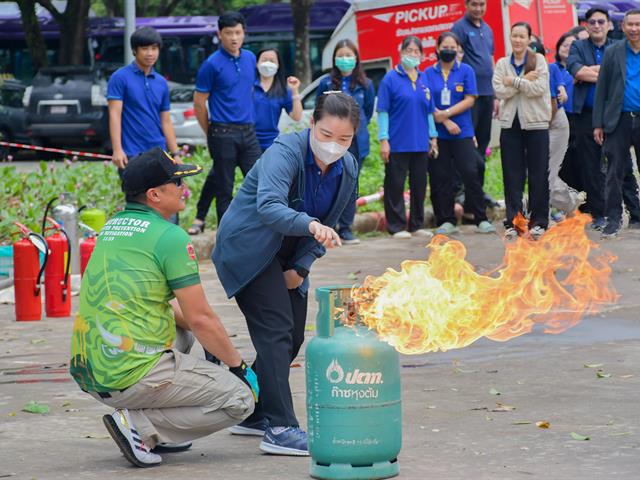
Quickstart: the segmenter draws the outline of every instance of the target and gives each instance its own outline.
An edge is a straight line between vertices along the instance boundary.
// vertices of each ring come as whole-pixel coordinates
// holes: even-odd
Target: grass
[[[11,236],[16,230],[12,223],[17,220],[37,230],[47,201],[54,196],[67,191],[72,191],[76,196],[79,204],[93,204],[106,211],[107,217],[111,216],[124,206],[124,199],[120,189],[118,174],[109,162],[74,162],[66,160],[63,164],[57,163],[56,167],[51,163],[41,162],[40,168],[30,173],[18,173],[10,164],[0,165],[0,244],[8,244],[15,240]],[[371,135],[371,152],[364,162],[359,183],[360,195],[367,195],[379,191],[384,182],[384,164],[380,156],[376,122],[372,122],[369,127]],[[502,175],[498,150],[494,151],[488,160],[485,178],[485,191],[495,198],[503,198]],[[191,195],[186,208],[180,215],[180,225],[187,229],[195,217],[197,201],[206,177],[205,173],[187,179]],[[212,162],[207,150],[198,147],[186,161],[201,165],[207,173],[211,167]],[[384,210],[382,202],[374,202],[359,208],[359,212]],[[214,204],[212,206],[205,220],[211,228],[217,224]],[[243,178],[238,168],[236,172],[234,194],[241,185]]]

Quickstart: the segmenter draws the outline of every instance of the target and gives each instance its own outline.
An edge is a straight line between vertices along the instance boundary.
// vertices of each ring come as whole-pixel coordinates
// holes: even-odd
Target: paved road
[[[604,246],[620,257],[614,268],[614,283],[621,296],[619,303],[561,335],[546,335],[537,331],[502,344],[483,339],[462,350],[434,354],[402,357],[403,411],[403,448],[399,459],[402,479],[510,479],[529,478],[572,479],[636,479],[640,470],[640,417],[636,403],[640,392],[640,265],[637,256],[640,232],[627,232]],[[166,455],[163,466],[147,470],[134,470],[122,457],[102,426],[100,416],[109,410],[79,390],[66,374],[71,319],[52,319],[31,323],[15,323],[11,306],[0,306],[0,477],[39,479],[129,477],[139,479],[308,479],[308,459],[265,456],[258,451],[258,439],[234,437],[223,431],[195,442],[193,449],[183,454]],[[397,268],[403,259],[423,259],[427,253],[421,240],[396,241],[386,238],[372,238],[357,246],[332,251],[313,268],[312,281],[315,286],[346,283],[350,272],[358,272],[359,281],[367,274],[381,274],[387,266]],[[209,261],[201,264],[208,298],[223,320],[245,358],[254,355],[238,308],[224,296]],[[483,269],[497,266],[504,249],[497,236],[485,237],[465,231],[460,237],[469,249],[469,259]],[[303,367],[293,366],[291,373],[295,404],[301,423],[305,424]],[[49,404],[52,413],[42,416],[19,411],[31,399]],[[511,412],[492,412],[498,402],[515,407]],[[597,378],[596,370],[583,365],[599,363],[607,378]],[[591,437],[587,442],[572,439],[571,432]],[[311,324],[317,310],[312,301],[308,318]],[[549,421],[550,429],[537,428],[537,421]],[[491,388],[501,392],[500,396],[490,394]],[[303,354],[295,363],[304,366]]]

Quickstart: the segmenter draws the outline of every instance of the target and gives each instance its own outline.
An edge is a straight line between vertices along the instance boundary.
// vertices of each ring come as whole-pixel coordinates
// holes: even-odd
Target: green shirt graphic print
[[[79,311],[76,317],[72,335],[70,373],[84,391],[106,392],[124,389],[136,383],[154,367],[164,351],[170,348],[175,338],[175,321],[169,301],[175,296],[172,291],[200,283],[196,254],[187,233],[179,227],[167,221],[156,211],[142,204],[129,203],[124,210],[109,220],[102,229],[82,280]]]

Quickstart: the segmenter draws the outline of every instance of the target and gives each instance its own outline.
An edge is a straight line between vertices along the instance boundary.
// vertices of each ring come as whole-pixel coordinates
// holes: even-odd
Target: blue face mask
[[[402,55],[401,60],[402,66],[408,69],[413,69],[418,67],[420,63],[420,59],[412,56],[406,55]]]
[[[348,56],[335,57],[335,64],[339,71],[348,73],[352,71],[355,67],[357,62],[356,57]]]

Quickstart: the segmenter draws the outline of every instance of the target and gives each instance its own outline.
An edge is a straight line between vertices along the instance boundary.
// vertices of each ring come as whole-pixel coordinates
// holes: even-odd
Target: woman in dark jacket
[[[310,129],[280,136],[258,161],[249,173],[218,229],[216,246],[212,256],[220,280],[228,296],[234,297],[244,315],[257,356],[254,368],[260,380],[260,396],[254,413],[243,423],[231,429],[232,433],[264,436],[260,449],[271,454],[294,455],[308,455],[306,433],[300,428],[293,409],[289,380],[289,369],[303,342],[307,308],[308,274],[313,262],[325,254],[325,249],[341,244],[340,237],[329,225],[335,225],[349,202],[354,202],[358,171],[355,158],[347,151],[357,131],[359,120],[359,107],[351,97],[342,93],[331,93],[318,98]]]

